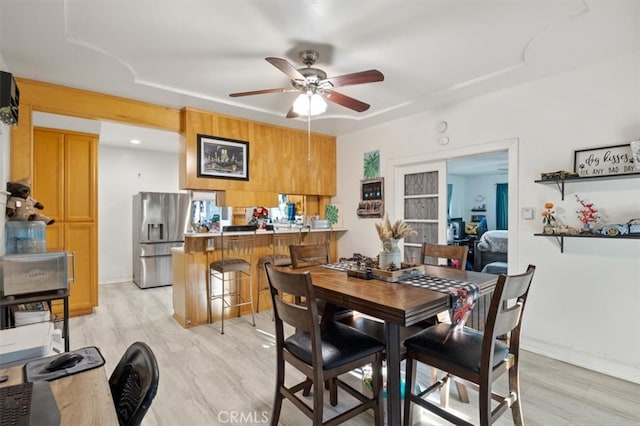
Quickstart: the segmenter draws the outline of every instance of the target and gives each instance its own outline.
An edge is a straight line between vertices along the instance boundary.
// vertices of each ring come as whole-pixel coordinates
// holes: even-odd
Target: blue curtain
[[[501,230],[508,230],[508,184],[503,183],[501,184],[497,184],[496,195],[496,229]]]
[[[452,198],[453,184],[447,184],[447,218],[448,220],[451,216]]]

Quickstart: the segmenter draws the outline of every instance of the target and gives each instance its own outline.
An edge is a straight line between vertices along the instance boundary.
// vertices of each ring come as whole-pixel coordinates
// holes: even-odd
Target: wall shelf
[[[565,190],[565,183],[584,182],[590,181],[611,180],[619,179],[638,178],[640,177],[640,173],[629,173],[625,174],[615,175],[600,176],[578,177],[568,177],[555,179],[535,180],[534,183],[547,184],[555,184],[560,192],[563,200],[564,200]]]
[[[626,235],[611,236],[599,234],[555,234],[535,233],[534,236],[551,237],[556,238],[560,246],[560,252],[563,253],[564,251],[564,238],[596,238],[614,240],[619,240],[640,239],[640,234]]]

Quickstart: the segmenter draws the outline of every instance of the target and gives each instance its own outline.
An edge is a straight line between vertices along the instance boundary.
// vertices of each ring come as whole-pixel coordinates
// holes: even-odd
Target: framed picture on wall
[[[361,199],[359,203],[357,213],[359,217],[368,218],[381,218],[384,214],[384,178],[380,177],[380,178],[361,180]]]
[[[249,143],[244,141],[197,134],[198,162],[198,168],[197,173],[198,177],[230,179],[249,180]]]

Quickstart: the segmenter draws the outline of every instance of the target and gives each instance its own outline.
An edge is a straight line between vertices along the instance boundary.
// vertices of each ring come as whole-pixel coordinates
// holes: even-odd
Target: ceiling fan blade
[[[300,80],[304,81],[306,80],[305,76],[298,71],[293,65],[286,60],[281,58],[271,57],[267,57],[266,60],[288,76],[291,80]]]
[[[358,112],[363,112],[369,109],[370,105],[335,91],[329,90],[324,90],[323,93],[326,99],[332,102],[343,106]]]
[[[291,106],[286,116],[286,118],[295,118],[299,116],[299,114],[298,114],[294,111],[293,106]]]
[[[334,87],[338,87],[382,81],[384,80],[384,75],[378,70],[374,69],[370,70],[359,72],[328,78],[319,82],[319,86],[321,86],[325,83],[329,83]]]
[[[298,91],[297,89],[293,88],[275,88],[273,89],[268,89],[252,91],[233,93],[228,96],[233,97],[240,97],[245,96],[262,94],[277,93],[286,93],[294,91]]]

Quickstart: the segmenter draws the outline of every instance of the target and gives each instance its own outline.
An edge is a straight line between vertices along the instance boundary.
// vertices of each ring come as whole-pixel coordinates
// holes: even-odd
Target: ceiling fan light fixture
[[[321,114],[325,112],[327,107],[327,104],[321,95],[315,93],[307,94],[309,93],[304,93],[299,95],[293,104],[293,111],[297,114],[301,116],[313,116]]]

